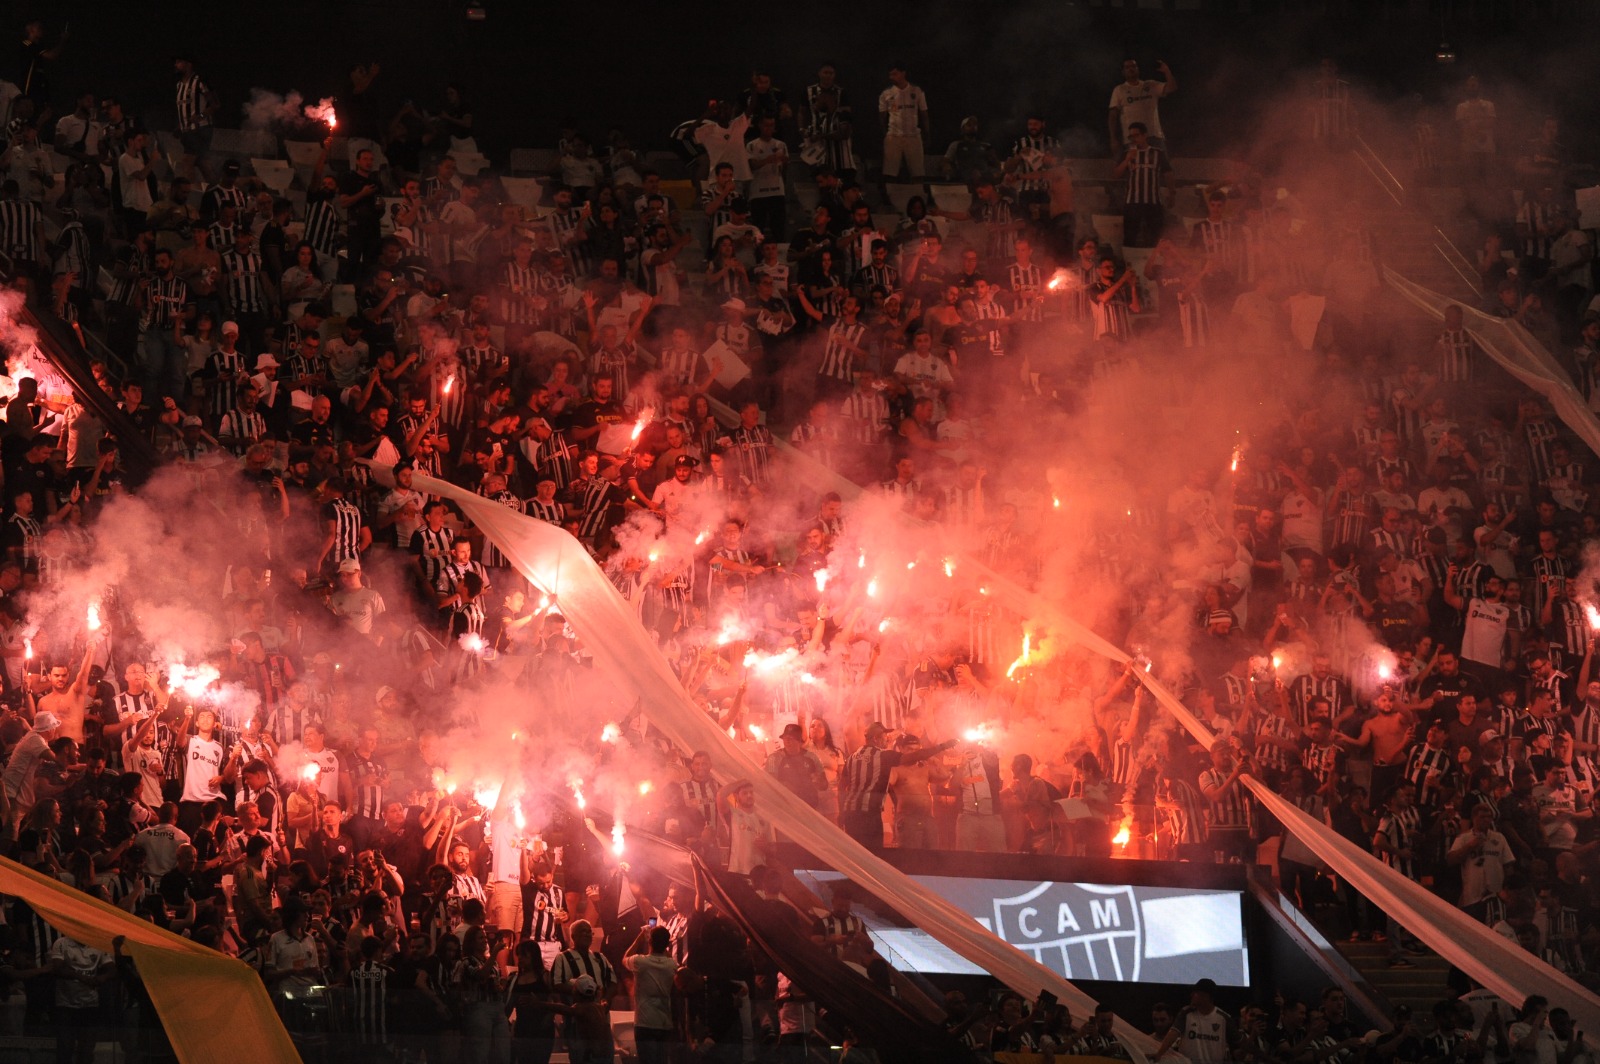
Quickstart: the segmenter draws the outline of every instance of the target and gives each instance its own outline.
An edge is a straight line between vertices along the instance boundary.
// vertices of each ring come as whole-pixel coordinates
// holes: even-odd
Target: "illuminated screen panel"
[[[1026,881],[916,875],[911,878],[944,897],[1002,939],[1068,979],[1139,983],[1186,984],[1207,976],[1223,986],[1249,985],[1248,951],[1244,935],[1242,893],[1235,891],[1177,887]],[[856,909],[887,960],[897,968],[932,974],[983,974],[981,970],[917,928],[891,923],[863,906]],[[833,872],[797,872],[814,890],[842,877]]]

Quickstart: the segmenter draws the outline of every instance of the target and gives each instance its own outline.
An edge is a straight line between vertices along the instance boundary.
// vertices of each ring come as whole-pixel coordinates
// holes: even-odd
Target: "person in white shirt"
[[[153,164],[146,151],[147,133],[137,132],[129,137],[126,149],[118,159],[118,169],[126,234],[130,238],[143,228],[147,213],[154,202],[148,182],[153,170]]]
[[[1471,815],[1471,827],[1457,836],[1446,855],[1447,863],[1460,869],[1462,884],[1459,907],[1482,920],[1489,899],[1497,897],[1504,883],[1505,869],[1516,861],[1506,838],[1494,828],[1495,815],[1492,807],[1486,803],[1475,806]]]
[[[1177,80],[1165,61],[1158,61],[1157,68],[1164,80],[1158,81],[1141,79],[1138,60],[1128,58],[1121,64],[1124,80],[1113,89],[1110,100],[1108,119],[1112,157],[1117,158],[1123,154],[1129,127],[1135,123],[1142,123],[1146,128],[1148,145],[1166,152],[1167,145],[1159,117],[1159,100],[1172,95],[1177,89]]]
[[[787,145],[775,137],[776,121],[772,116],[763,116],[758,123],[758,135],[745,145],[752,174],[747,196],[752,222],[759,227],[767,239],[782,240],[788,229],[785,222],[786,188],[784,174],[789,158]]]
[[[1497,669],[1504,663],[1505,639],[1511,611],[1501,600],[1504,584],[1499,576],[1491,575],[1484,582],[1484,597],[1465,601],[1458,587],[1461,571],[1457,565],[1452,564],[1447,571],[1444,593],[1445,602],[1454,608],[1465,610],[1466,619],[1460,650],[1460,658]]]
[[[898,180],[903,166],[911,179],[920,180],[925,172],[924,137],[929,128],[928,107],[925,94],[921,88],[910,83],[903,64],[894,64],[889,71],[891,85],[879,95],[878,110],[884,121],[884,143],[882,173],[884,180]]]
[[[728,872],[746,876],[758,865],[766,863],[774,852],[776,841],[773,825],[767,817],[756,810],[756,797],[753,784],[747,779],[739,779],[725,787],[719,795],[719,802],[729,815],[730,846]]]
[[[157,823],[139,832],[135,837],[135,844],[143,849],[145,856],[144,870],[147,877],[153,880],[158,880],[176,867],[178,849],[191,843],[190,836],[177,826],[178,808],[176,803],[166,802],[160,808]]]

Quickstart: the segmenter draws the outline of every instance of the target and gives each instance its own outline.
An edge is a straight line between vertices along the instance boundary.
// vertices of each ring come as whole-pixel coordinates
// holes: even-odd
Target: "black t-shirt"
[[[308,447],[333,446],[335,442],[335,434],[332,422],[320,425],[309,419],[296,425],[291,431],[291,437],[295,443]]]
[[[347,207],[347,217],[352,225],[361,226],[375,226],[379,223],[382,207],[379,197],[380,190],[377,175],[372,174],[363,175],[352,169],[340,178],[339,185],[341,196],[355,196],[370,186],[374,193]]]
[[[612,400],[602,403],[592,399],[579,404],[570,411],[565,420],[559,427],[564,430],[587,429],[595,426],[620,423],[624,418],[624,410],[619,402]],[[590,439],[588,446],[593,447],[597,439]]]
[[[342,833],[337,838],[329,836],[324,829],[319,829],[310,838],[306,853],[307,861],[320,877],[325,877],[334,859],[342,859],[347,870],[352,866],[355,853],[355,847],[350,837]]]

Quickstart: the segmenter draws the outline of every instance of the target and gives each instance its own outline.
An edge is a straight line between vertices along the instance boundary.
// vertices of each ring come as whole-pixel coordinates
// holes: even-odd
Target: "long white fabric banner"
[[[506,557],[515,568],[556,601],[600,669],[643,701],[650,722],[684,750],[707,750],[724,772],[751,778],[759,804],[787,836],[883,900],[957,954],[979,966],[1028,999],[1046,988],[1077,1015],[1091,1015],[1098,1002],[1062,977],[998,938],[967,914],[869,852],[759,766],[689,698],[625,600],[579,542],[564,531],[444,481],[417,474],[414,488],[450,500]],[[1118,1035],[1140,1064],[1154,1045],[1150,1037],[1118,1019]],[[374,478],[392,485],[391,471],[373,463]]]

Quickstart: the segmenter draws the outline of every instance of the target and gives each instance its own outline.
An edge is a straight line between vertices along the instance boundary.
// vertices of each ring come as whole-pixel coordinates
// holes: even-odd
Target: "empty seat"
[[[250,163],[257,177],[270,189],[280,195],[288,189],[294,180],[295,168],[282,159],[250,158]]]

